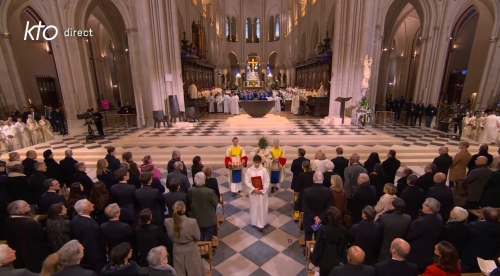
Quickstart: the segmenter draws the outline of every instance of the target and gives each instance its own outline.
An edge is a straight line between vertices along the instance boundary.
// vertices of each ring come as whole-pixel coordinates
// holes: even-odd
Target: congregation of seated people
[[[195,185],[191,186],[184,172],[185,168],[178,151],[174,151],[172,161],[172,172],[168,175],[169,183],[166,187],[169,192],[165,194],[165,185],[160,181],[161,173],[149,155],[144,157],[142,166],[135,163],[131,152],[122,153],[123,163],[116,156],[116,150],[110,146],[105,157],[98,160],[96,173],[98,181],[94,182],[87,174],[85,163],[76,161],[70,148],[65,153],[66,157],[57,164],[50,149],[43,152],[44,162],[38,161],[36,152],[28,151],[26,159],[18,162],[0,162],[0,206],[1,210],[0,237],[4,244],[0,245],[0,275],[79,275],[205,275],[205,269],[198,247],[197,241],[211,241],[216,234],[216,208],[219,203],[219,190],[217,180],[212,177],[211,167],[201,165],[201,157],[196,157],[198,169],[193,175]]]
[[[199,155],[193,159],[192,175],[194,186],[189,183],[186,168],[179,151],[174,151],[168,167],[169,172],[165,186],[159,179],[162,175],[150,156],[144,156],[142,166],[135,163],[131,152],[123,153],[121,163],[114,148],[110,146],[105,157],[97,162],[97,183],[87,175],[85,163],[75,160],[70,149],[66,150],[64,159],[57,164],[50,149],[43,152],[44,162],[38,161],[36,152],[28,151],[26,159],[0,163],[0,198],[1,210],[0,239],[7,243],[0,246],[0,275],[36,274],[49,275],[205,275],[205,269],[197,245],[197,241],[211,241],[217,233],[216,209],[220,199],[217,179],[212,177],[211,167],[203,166]],[[424,175],[416,176],[410,168],[404,168],[402,177],[395,181],[401,164],[394,150],[388,150],[386,160],[381,161],[378,153],[373,153],[363,164],[358,154],[352,154],[349,159],[343,157],[343,148],[336,148],[337,156],[329,161],[321,150],[310,161],[304,149],[298,149],[298,158],[292,162],[292,188],[298,195],[293,209],[302,213],[306,241],[316,240],[310,259],[322,275],[453,275],[479,271],[476,257],[495,260],[500,254],[500,214],[496,208],[500,207],[500,159],[489,154],[487,145],[481,145],[479,153],[472,156],[468,151],[468,142],[461,142],[455,157],[448,156],[448,148],[439,148],[439,156],[426,166]],[[315,224],[323,224],[315,231],[310,227]]]

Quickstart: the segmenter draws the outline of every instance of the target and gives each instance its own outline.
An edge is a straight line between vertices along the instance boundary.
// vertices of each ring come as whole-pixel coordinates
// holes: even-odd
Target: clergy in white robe
[[[239,113],[239,97],[237,95],[233,95],[231,98],[231,104],[230,108],[232,116],[233,115],[238,115]]]
[[[18,118],[16,124],[15,122],[15,126],[19,134],[19,138],[22,146],[23,148],[26,147],[32,146],[31,135],[30,131],[28,130],[26,125],[22,120],[22,118]]]
[[[215,99],[212,93],[209,96],[209,102],[208,100],[209,104],[209,113],[214,113],[214,105]]]
[[[35,145],[39,143],[43,142],[43,136],[41,128],[37,121],[32,118],[34,117],[30,114],[29,116],[28,114],[28,119],[26,123],[27,127],[31,134],[32,142]]]
[[[221,95],[221,94],[218,93],[215,99],[215,101],[217,105],[217,113],[222,113],[224,112],[223,105],[223,99]]]
[[[11,123],[9,120],[5,121],[5,125],[3,131],[4,135],[6,138],[6,142],[9,151],[14,151],[22,148],[21,143],[19,139],[19,134],[15,126],[11,124]]]
[[[39,124],[41,128],[44,139],[45,143],[46,142],[53,139],[54,137],[52,131],[51,125],[49,121],[42,115]]]
[[[297,115],[298,115],[299,111],[300,102],[300,98],[299,98],[298,94],[294,93],[293,98],[292,96],[291,112],[292,114]]]
[[[249,191],[250,219],[250,224],[258,228],[259,228],[261,232],[266,225],[268,218],[268,196],[267,192],[270,184],[270,181],[268,172],[261,164],[262,158],[258,155],[253,156],[253,166],[247,169],[245,176],[245,183]]]
[[[277,96],[274,97],[275,105],[275,110],[276,112],[280,112],[281,110],[281,97]]]
[[[188,94],[191,99],[195,99],[198,98],[198,90],[195,84],[193,82],[188,88]]]
[[[320,86],[318,91],[319,97],[325,97],[324,88],[323,84],[321,81]]]
[[[498,117],[495,114],[491,113],[490,115],[485,118],[484,127],[483,131],[480,134],[479,141],[480,143],[489,144],[496,144],[497,142],[498,133],[500,125],[500,121]]]
[[[241,183],[244,176],[243,173],[243,168],[247,166],[248,158],[243,147],[238,144],[239,141],[237,137],[232,138],[232,146],[228,147],[226,151],[225,160],[225,165],[228,170],[228,178],[230,185],[230,189],[234,196],[237,192],[241,192],[242,187]]]
[[[230,98],[229,94],[225,94],[223,98],[224,108],[224,114],[231,114],[231,96]]]

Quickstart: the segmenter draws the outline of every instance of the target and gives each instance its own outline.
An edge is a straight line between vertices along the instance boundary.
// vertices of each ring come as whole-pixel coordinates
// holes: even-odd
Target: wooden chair
[[[207,256],[207,261],[209,264],[209,270],[205,272],[207,276],[212,275],[213,266],[212,265],[213,258],[212,251],[212,243],[207,241],[200,241],[197,243],[200,256]]]
[[[219,235],[220,231],[219,222],[217,219],[216,226],[216,235],[213,237],[212,242],[212,247],[218,247],[220,239],[220,233]]]
[[[220,201],[222,214],[221,215],[217,215],[217,218],[218,222],[223,223],[223,222],[225,218],[225,213],[224,198],[223,194],[220,194]]]
[[[298,192],[294,192],[292,203],[292,217],[294,221],[300,220],[299,219],[299,217],[295,215],[295,213],[294,206],[297,201],[299,193]]]
[[[194,107],[186,107],[185,115],[186,121],[192,121],[196,122],[196,119],[199,123],[200,114],[197,113]]]
[[[306,256],[305,254],[306,262],[306,273],[309,275],[310,272],[315,272],[309,268],[311,262],[310,260],[312,252],[312,248],[313,249],[315,245],[315,241],[307,241],[306,244]]]
[[[303,236],[302,235],[302,229],[304,214],[302,211],[299,216],[298,225],[298,240],[300,245],[302,246],[306,245],[305,237]]]

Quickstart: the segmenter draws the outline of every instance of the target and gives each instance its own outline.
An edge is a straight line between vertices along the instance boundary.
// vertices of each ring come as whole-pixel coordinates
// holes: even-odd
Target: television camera
[[[99,136],[94,134],[96,130],[93,126],[95,126],[94,113],[94,109],[92,108],[88,108],[86,112],[81,114],[77,114],[77,119],[80,120],[85,120],[84,127],[85,125],[87,126],[87,130],[86,141],[94,140],[98,138],[99,138]]]

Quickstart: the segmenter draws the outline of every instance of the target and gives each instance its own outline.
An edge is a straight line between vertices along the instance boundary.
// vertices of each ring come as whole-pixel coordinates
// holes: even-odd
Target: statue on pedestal
[[[372,58],[368,58],[368,55],[366,55],[363,64],[364,68],[363,75],[363,80],[361,85],[361,89],[366,91],[369,87],[369,80],[371,76],[371,67],[373,62]]]

